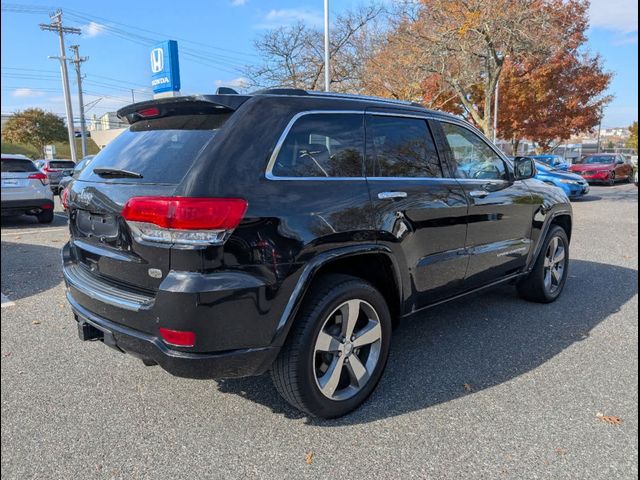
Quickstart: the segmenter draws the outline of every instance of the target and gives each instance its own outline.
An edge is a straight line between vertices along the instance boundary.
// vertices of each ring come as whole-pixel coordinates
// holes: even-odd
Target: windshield
[[[611,156],[588,156],[590,157],[586,157],[579,163],[588,164],[610,164],[615,162],[615,157]]]
[[[185,115],[139,121],[117,137],[102,150],[80,174],[79,179],[84,181],[101,182],[176,184],[180,182],[187,172],[213,139],[217,131],[229,118],[230,114],[218,114],[214,115]],[[138,173],[141,178],[106,178],[93,173],[95,169],[104,170],[118,170]]]

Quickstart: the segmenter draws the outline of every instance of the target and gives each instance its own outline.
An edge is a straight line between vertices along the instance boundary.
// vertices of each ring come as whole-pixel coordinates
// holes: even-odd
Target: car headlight
[[[562,183],[572,185],[580,185],[580,182],[575,180],[562,179],[558,180]]]

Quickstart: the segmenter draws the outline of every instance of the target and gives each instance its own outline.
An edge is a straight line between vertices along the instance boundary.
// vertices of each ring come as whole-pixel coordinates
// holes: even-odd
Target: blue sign
[[[168,40],[155,45],[151,51],[150,57],[150,61],[152,76],[152,88],[154,94],[169,92],[176,92],[180,90],[180,78],[178,52],[178,45],[176,41],[172,40]]]

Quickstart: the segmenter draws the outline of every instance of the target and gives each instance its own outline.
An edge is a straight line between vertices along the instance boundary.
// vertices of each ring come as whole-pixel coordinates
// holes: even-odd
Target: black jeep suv
[[[380,380],[390,349],[392,328],[399,320],[435,305],[499,283],[513,282],[525,299],[549,303],[561,295],[567,275],[573,211],[562,191],[533,180],[535,165],[528,159],[509,160],[474,128],[457,117],[424,109],[418,105],[373,98],[281,89],[246,95],[223,94],[170,98],[130,105],[118,112],[131,126],[104,149],[66,190],[71,240],[63,249],[63,265],[68,297],[83,340],[99,340],[181,377],[214,378],[259,375],[269,371],[278,390],[287,401],[308,414],[328,418],[343,415],[362,403]]]

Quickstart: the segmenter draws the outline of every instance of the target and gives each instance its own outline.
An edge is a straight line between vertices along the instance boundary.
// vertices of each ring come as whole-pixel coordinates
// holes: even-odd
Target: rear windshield
[[[72,161],[50,161],[49,163],[49,167],[55,169],[72,169],[74,168],[76,164]]]
[[[25,159],[8,159],[2,158],[1,163],[1,172],[37,172],[38,170],[32,161]]]
[[[118,136],[103,149],[81,173],[79,179],[84,181],[99,182],[178,184],[196,160],[213,140],[217,131],[227,120],[231,114],[223,113],[214,115],[184,115],[155,119],[143,120],[133,124],[129,129]],[[140,174],[143,178],[127,178],[101,177],[94,173],[94,169],[106,169],[123,170]]]

